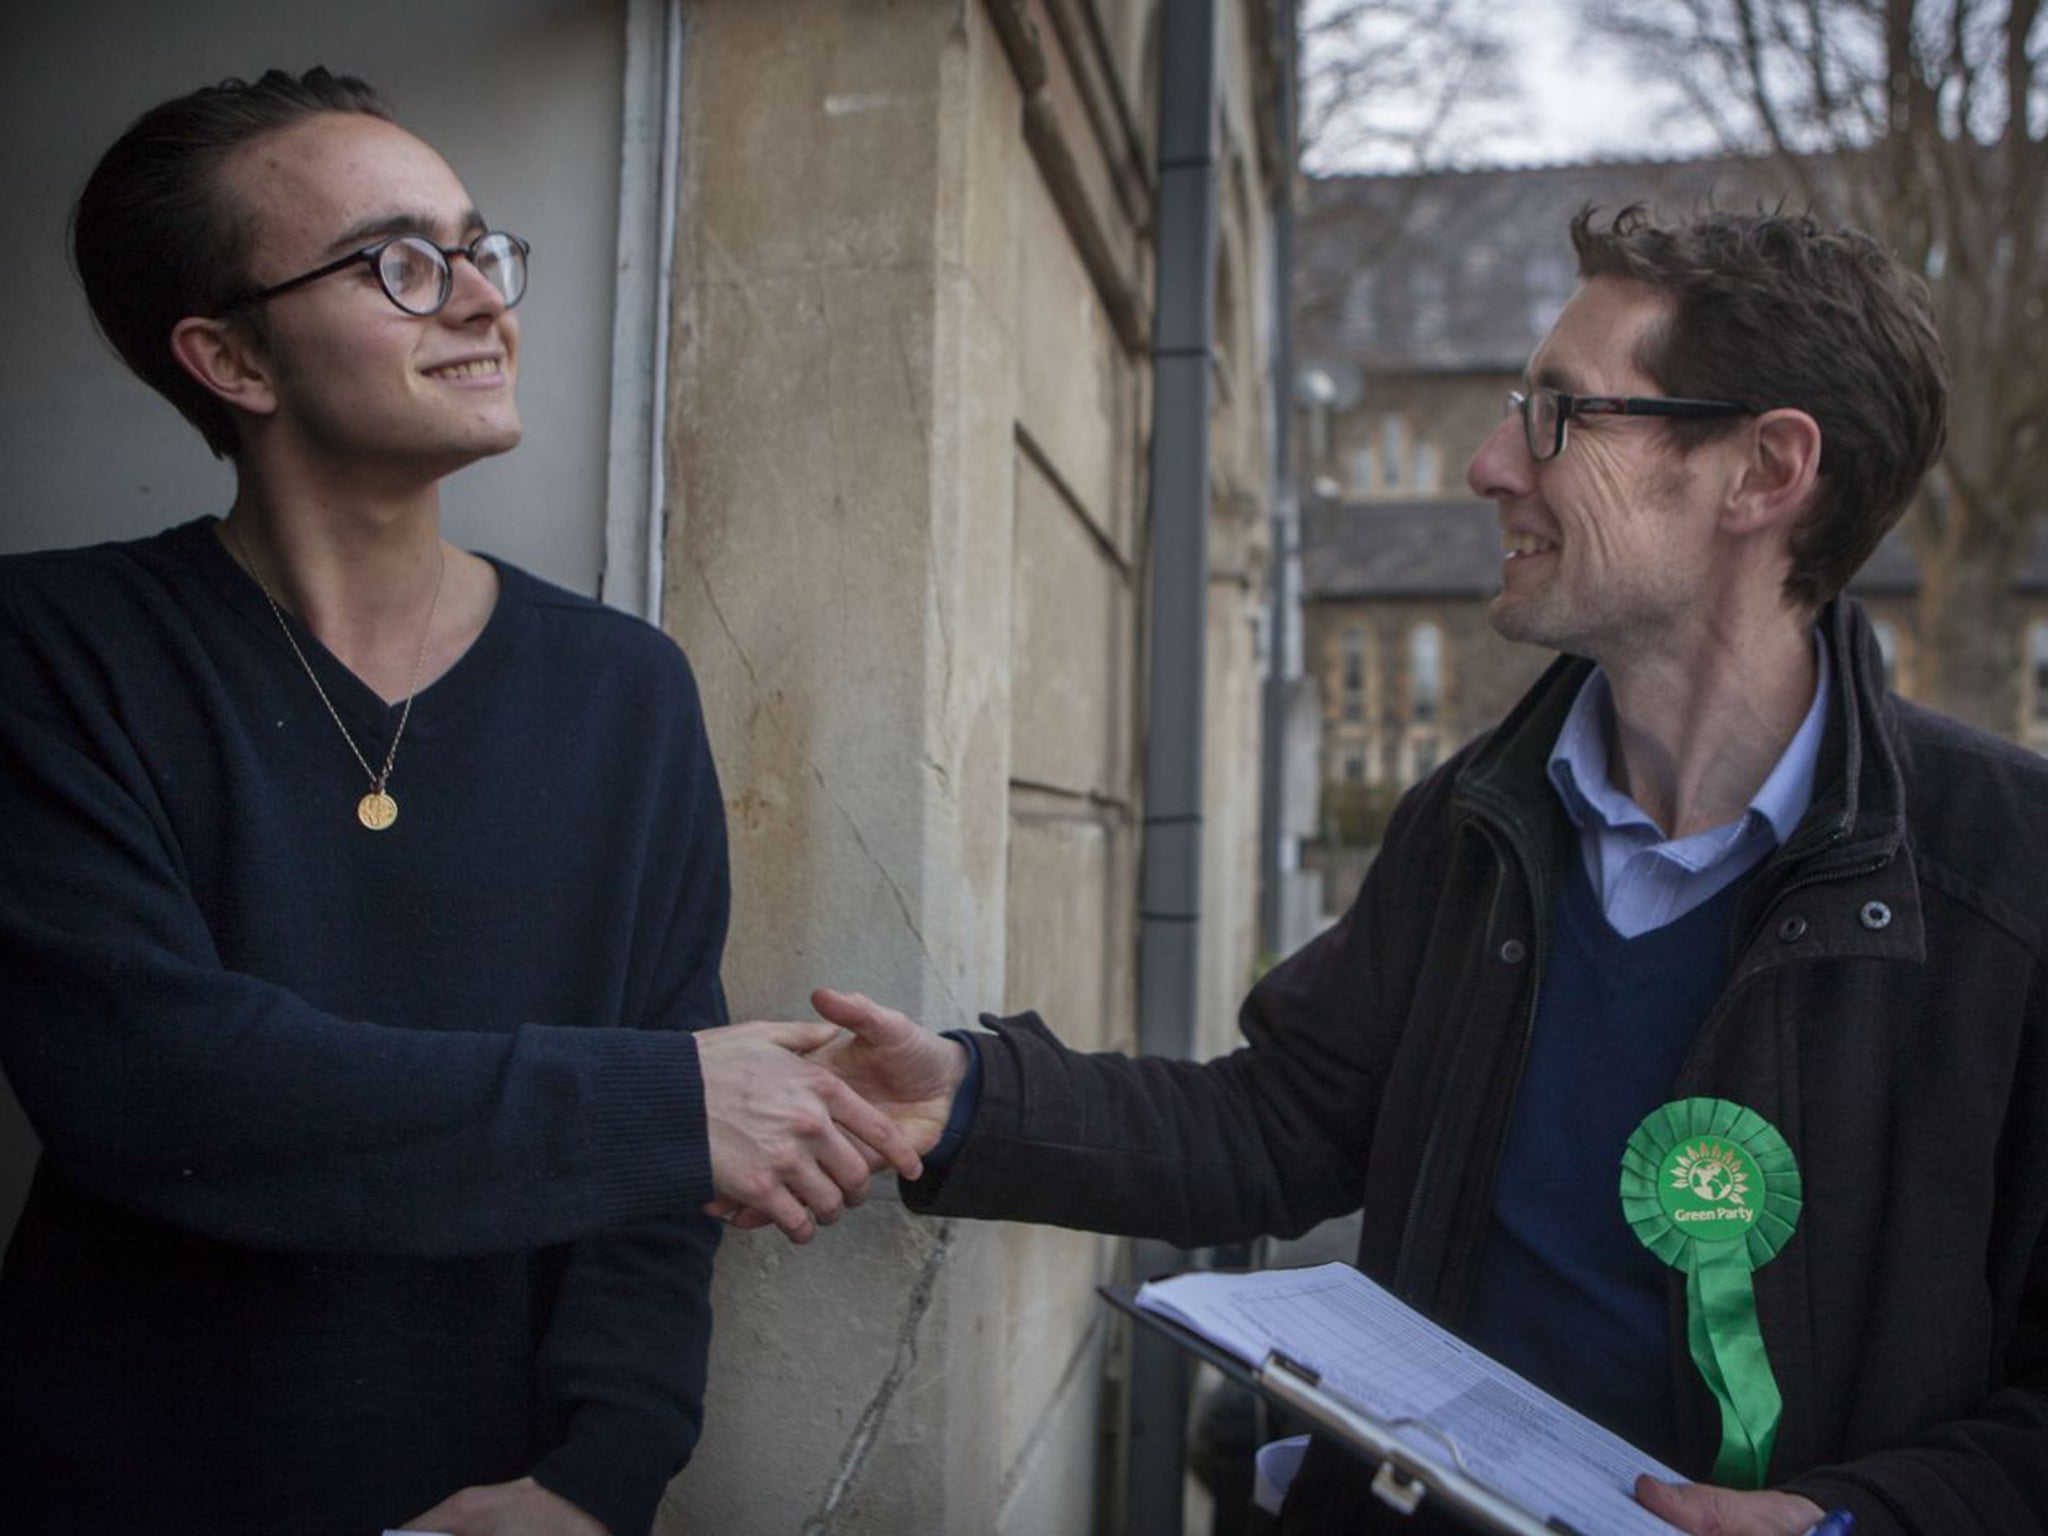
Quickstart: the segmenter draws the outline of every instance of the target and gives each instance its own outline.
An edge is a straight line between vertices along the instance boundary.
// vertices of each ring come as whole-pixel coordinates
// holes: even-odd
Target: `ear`
[[[1820,466],[1822,437],[1818,423],[1808,413],[1789,407],[1761,413],[1740,440],[1748,450],[1730,487],[1721,522],[1729,532],[1748,534],[1775,527],[1788,530],[1813,500]]]
[[[248,329],[232,320],[188,316],[174,326],[170,340],[172,354],[191,377],[226,404],[255,415],[269,415],[277,409],[278,400],[267,362]]]

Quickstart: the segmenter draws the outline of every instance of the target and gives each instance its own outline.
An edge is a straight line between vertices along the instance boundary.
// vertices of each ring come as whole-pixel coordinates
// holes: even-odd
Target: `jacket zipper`
[[[1773,906],[1794,893],[1812,886],[1842,880],[1857,879],[1879,871],[1892,861],[1892,855],[1886,854],[1833,868],[1818,869],[1788,883],[1771,898]]]
[[[1514,1086],[1506,1107],[1510,1119],[1533,1038],[1534,1022],[1540,1002],[1542,967],[1547,951],[1547,933],[1543,933],[1532,901],[1528,959],[1532,968],[1527,1009],[1524,1014],[1514,1070]],[[1399,1252],[1405,1257],[1410,1251],[1409,1242],[1435,1170],[1443,1116],[1434,1117],[1425,1143],[1403,1225]],[[1530,884],[1527,873],[1529,862],[1512,832],[1503,825],[1499,831],[1514,848],[1505,853],[1493,830],[1483,818],[1474,817],[1474,825],[1492,852],[1503,888],[1519,867],[1525,886]],[[1447,1261],[1439,1276],[1439,1284],[1469,1259],[1472,1242],[1468,1236],[1456,1238],[1462,1250],[1456,1264]],[[1497,1172],[1499,1150],[1497,1146],[1486,1171],[1489,1183]],[[1414,1304],[1417,1300],[1412,1279],[1403,1298]],[[1441,1305],[1432,1310],[1443,1312]]]

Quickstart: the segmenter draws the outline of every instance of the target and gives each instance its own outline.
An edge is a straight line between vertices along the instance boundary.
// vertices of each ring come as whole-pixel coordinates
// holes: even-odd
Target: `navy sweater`
[[[1680,1457],[1668,1342],[1669,1269],[1640,1244],[1622,1216],[1618,1189],[1622,1149],[1642,1118],[1670,1099],[1684,1058],[1726,981],[1732,915],[1744,878],[1663,927],[1624,939],[1605,921],[1581,858],[1567,860],[1528,1058],[1518,1090],[1495,1193],[1495,1219],[1479,1269],[1466,1326],[1467,1336],[1505,1364],[1669,1464]]]
[[[0,1061],[46,1148],[0,1279],[0,1530],[375,1533],[469,1485],[533,1474],[625,1536],[643,1530],[699,1428],[716,1224],[694,1213],[711,1191],[693,1028],[724,1019],[718,971],[729,908],[723,809],[687,664],[652,628],[502,565],[498,606],[470,652],[417,698],[390,783],[401,817],[381,835],[354,820],[365,779],[261,597],[202,520],[136,544],[0,560]],[[380,762],[398,715],[299,629],[298,640],[366,757]]]

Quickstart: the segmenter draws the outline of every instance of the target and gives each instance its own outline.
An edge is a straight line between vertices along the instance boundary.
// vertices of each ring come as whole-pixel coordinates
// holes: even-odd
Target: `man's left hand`
[[[1740,1491],[1703,1484],[1668,1484],[1645,1475],[1636,1479],[1635,1494],[1639,1503],[1666,1521],[1695,1536],[1800,1536],[1824,1518],[1824,1511],[1803,1497],[1776,1491]]]
[[[445,1533],[449,1536],[609,1536],[608,1528],[575,1505],[544,1488],[529,1476],[504,1484],[467,1487],[405,1523],[405,1530]]]

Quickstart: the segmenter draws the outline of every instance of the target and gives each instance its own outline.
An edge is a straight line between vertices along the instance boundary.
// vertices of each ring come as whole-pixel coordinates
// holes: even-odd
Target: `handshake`
[[[810,999],[824,1022],[749,1022],[697,1032],[715,1198],[704,1210],[745,1230],[773,1224],[799,1244],[867,1198],[873,1175],[887,1167],[912,1180],[922,1174],[922,1157],[937,1144],[968,1066],[968,1048],[862,996],[819,988]]]

